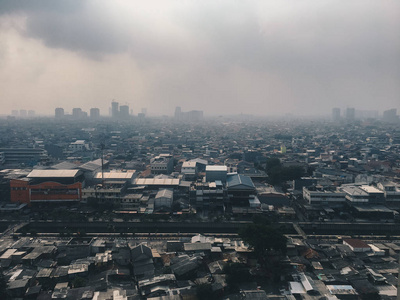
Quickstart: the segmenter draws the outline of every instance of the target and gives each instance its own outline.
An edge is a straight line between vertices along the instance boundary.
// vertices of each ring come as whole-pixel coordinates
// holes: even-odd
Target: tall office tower
[[[142,114],[146,116],[147,114],[147,108],[142,108],[141,111]]]
[[[80,108],[73,108],[72,113],[73,118],[77,119],[82,117],[82,109]]]
[[[98,119],[100,116],[100,112],[99,108],[91,108],[90,111],[90,118],[94,119]]]
[[[26,117],[27,115],[27,111],[23,109],[22,108],[19,112],[20,117]]]
[[[387,110],[383,112],[383,121],[385,122],[394,123],[398,121],[399,121],[399,117],[397,115],[397,110],[396,108],[392,108],[394,109]]]
[[[111,114],[112,118],[118,118],[119,114],[119,103],[114,101],[112,101],[111,106]]]
[[[64,117],[64,109],[62,108],[56,108],[55,111],[55,118],[60,118]]]
[[[182,116],[182,114],[181,107],[177,106],[179,107],[176,107],[174,117],[176,118],[174,119],[180,120]]]
[[[28,117],[35,117],[35,111],[33,110],[28,110]]]
[[[14,116],[18,116],[19,115],[19,111],[17,110],[12,110],[11,115]]]
[[[374,110],[356,110],[355,113],[355,119],[377,119],[379,115],[378,111]]]
[[[350,121],[354,120],[355,118],[355,108],[347,108],[346,111],[346,119]]]
[[[190,111],[184,114],[187,116],[185,117],[186,121],[199,121],[203,120],[203,111],[195,110],[191,111]]]
[[[120,108],[119,114],[121,119],[128,119],[129,117],[129,106],[127,105],[121,105]]]
[[[332,120],[335,121],[339,121],[340,119],[340,108],[333,108],[332,111]]]

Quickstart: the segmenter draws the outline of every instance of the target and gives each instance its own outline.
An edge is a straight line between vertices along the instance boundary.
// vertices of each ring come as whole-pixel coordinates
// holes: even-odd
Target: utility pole
[[[102,188],[104,188],[104,154],[103,152],[105,147],[104,143],[101,143],[100,148],[101,146],[101,164],[102,180]]]

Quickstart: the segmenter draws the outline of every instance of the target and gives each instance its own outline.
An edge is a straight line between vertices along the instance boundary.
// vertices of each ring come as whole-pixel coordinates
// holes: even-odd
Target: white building
[[[160,189],[155,197],[154,205],[154,209],[156,210],[165,209],[171,209],[173,200],[173,191],[168,189],[161,189],[161,191]]]
[[[384,182],[378,183],[377,188],[383,192],[387,203],[392,203],[392,204],[396,203],[400,203],[400,185],[390,181],[388,182]]]
[[[339,188],[346,194],[346,198],[350,203],[355,204],[384,204],[385,200],[384,192],[373,186],[365,185],[358,186],[354,185],[349,185]]]
[[[197,163],[194,161],[186,161],[182,163],[181,173],[185,175],[185,179],[188,180],[194,180],[197,174]]]
[[[221,181],[222,183],[226,183],[227,176],[227,172],[228,170],[227,166],[215,165],[207,165],[206,168],[206,181],[208,182]]]
[[[342,191],[346,194],[345,197],[348,202],[355,204],[367,204],[369,201],[369,196],[367,192],[361,189],[357,186],[346,186],[341,188]]]
[[[314,191],[306,187],[303,187],[303,198],[310,204],[330,204],[343,203],[347,200],[346,199],[345,197],[347,195],[343,192],[335,190],[335,191],[320,190],[316,190]]]
[[[173,172],[173,158],[171,155],[167,154],[160,154],[160,155],[153,158],[150,161],[151,172],[154,174],[169,174]]]
[[[70,143],[69,147],[70,149],[71,150],[75,152],[76,151],[90,150],[89,144],[84,140],[77,140],[77,141]]]

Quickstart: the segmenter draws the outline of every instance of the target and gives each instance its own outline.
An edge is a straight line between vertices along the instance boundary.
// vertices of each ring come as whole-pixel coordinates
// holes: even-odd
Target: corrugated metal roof
[[[180,180],[178,179],[171,179],[167,178],[163,179],[151,178],[137,178],[135,182],[136,185],[179,185]]]
[[[129,172],[104,172],[104,179],[131,179],[133,176],[135,172],[136,171],[131,171]],[[102,174],[101,172],[97,172],[95,178],[98,179],[103,179]]]
[[[94,171],[100,167],[101,167],[102,163],[101,164],[101,159],[97,159],[97,160],[90,161],[84,164],[79,167],[81,169],[92,171]],[[104,165],[108,163],[108,162],[109,161],[105,160],[103,161]]]
[[[195,168],[196,166],[196,162],[190,161],[185,161],[184,163],[183,161],[182,168]]]
[[[79,166],[75,164],[70,162],[65,161],[60,163],[59,163],[52,166],[51,165],[51,169],[64,170],[77,169],[78,167]]]
[[[173,191],[168,189],[161,189],[163,190],[159,190],[155,197],[155,199],[162,198],[160,197],[167,198],[171,198],[172,200],[173,196]]]
[[[53,177],[60,178],[72,178],[77,176],[81,171],[79,170],[34,170],[28,174],[27,177],[30,178],[49,178]]]
[[[206,168],[206,172],[209,171],[225,171],[227,172],[228,168],[227,170],[227,166],[215,165],[209,166],[211,165],[207,165]]]
[[[235,175],[229,175],[227,178],[227,186],[228,188],[240,185],[243,185],[250,188],[255,188],[253,182],[250,177],[238,174],[233,174]]]

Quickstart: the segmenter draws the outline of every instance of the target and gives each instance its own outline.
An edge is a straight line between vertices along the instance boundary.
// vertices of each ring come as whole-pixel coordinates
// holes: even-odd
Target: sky
[[[203,110],[205,115],[249,114],[258,115],[328,115],[333,107],[345,108],[352,107],[361,110],[384,110],[396,107],[400,115],[400,0],[262,0],[258,1],[214,0],[151,0],[145,1],[123,0],[0,0],[0,114],[10,114],[13,109],[33,109],[38,114],[54,114],[55,107],[63,107],[68,114],[77,106],[86,111],[93,107],[99,107],[102,115],[108,115],[110,104],[113,99],[121,104],[128,104],[135,115],[145,108],[150,115],[173,115],[176,106],[180,106],[182,111]]]

